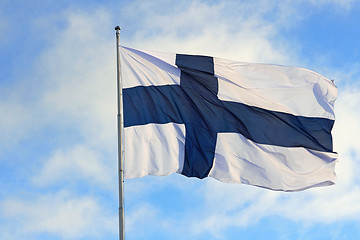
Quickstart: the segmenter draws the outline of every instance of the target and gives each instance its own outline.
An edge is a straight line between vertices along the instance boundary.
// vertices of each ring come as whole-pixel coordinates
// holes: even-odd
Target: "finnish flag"
[[[212,177],[223,182],[242,183],[281,191],[297,191],[309,188],[334,184],[336,175],[334,171],[337,155],[333,150],[331,131],[335,120],[334,105],[338,90],[332,81],[310,70],[294,67],[239,62],[204,56],[150,52],[121,47],[121,70],[123,94],[124,140],[124,179],[153,175],[163,176],[176,173],[199,178]]]

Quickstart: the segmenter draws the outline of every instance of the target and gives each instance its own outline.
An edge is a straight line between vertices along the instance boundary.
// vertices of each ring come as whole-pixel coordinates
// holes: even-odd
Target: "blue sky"
[[[212,179],[197,180],[174,174],[167,177],[147,177],[129,180],[125,182],[126,239],[356,239],[360,234],[360,147],[357,137],[360,133],[360,88],[359,84],[360,76],[360,1],[353,0],[245,1],[168,1],[162,0],[144,1],[95,1],[50,1],[0,0],[0,239],[117,239],[118,218],[116,112],[116,71],[115,26],[121,25],[121,44],[131,47],[148,50],[209,55],[241,61],[271,63],[309,68],[335,81],[338,88],[338,99],[335,105],[336,123],[333,131],[335,151],[339,152],[339,161],[336,168],[337,184],[333,186],[308,190],[296,193],[283,193],[237,184],[225,184]]]

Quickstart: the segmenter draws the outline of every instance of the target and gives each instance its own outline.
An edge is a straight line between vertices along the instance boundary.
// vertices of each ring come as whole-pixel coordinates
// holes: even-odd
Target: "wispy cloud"
[[[108,12],[101,10],[94,10],[93,12],[71,11],[59,14],[56,21],[60,19],[65,27],[54,32],[46,48],[42,49],[41,53],[33,58],[34,69],[27,73],[27,79],[19,81],[8,86],[2,97],[4,101],[0,103],[0,111],[6,114],[0,120],[1,148],[14,148],[24,140],[35,139],[46,144],[38,158],[11,159],[21,167],[21,162],[33,163],[27,172],[30,184],[28,188],[20,187],[24,192],[5,197],[0,203],[2,224],[0,238],[5,239],[20,239],[45,234],[63,239],[97,239],[107,235],[117,234],[117,217],[108,211],[114,204],[111,200],[116,194],[116,117],[116,90],[114,40],[104,35],[103,26],[109,26]],[[93,187],[97,193],[102,189],[109,194],[109,200],[104,202],[93,197],[93,191],[85,192]],[[71,185],[80,185],[84,186],[80,193]],[[56,19],[52,15],[49,21]]]
[[[162,1],[154,1],[144,4],[140,4],[139,1],[134,1],[122,11],[124,18],[131,20],[137,18],[138,13],[143,17],[137,21],[135,26],[131,26],[132,37],[125,37],[125,43],[131,43],[131,46],[136,47],[161,51],[214,55],[220,57],[246,61],[271,61],[279,63],[289,62],[293,58],[291,49],[285,44],[279,45],[275,44],[276,35],[282,26],[285,26],[287,22],[282,20],[292,21],[297,17],[292,17],[288,14],[290,10],[290,6],[277,8],[277,3],[274,4],[267,1],[261,1],[254,3],[249,2],[241,3],[231,1],[218,3],[208,4],[201,1],[185,1],[170,8]],[[273,11],[276,13],[274,18],[266,18],[267,13]],[[127,26],[124,26],[124,35],[127,30]],[[156,11],[147,11],[150,9],[156,9]]]
[[[112,168],[106,165],[106,163],[101,161],[101,154],[85,146],[78,145],[67,151],[58,150],[51,157],[44,162],[44,165],[40,171],[33,177],[32,182],[39,186],[50,186],[55,183],[59,182],[76,182],[82,180],[89,182],[90,184],[99,185],[106,188],[111,188],[115,185],[111,183],[117,180],[111,177]]]
[[[115,234],[117,229],[116,218],[118,217],[108,213],[95,199],[88,197],[74,196],[67,192],[61,192],[54,194],[47,194],[34,196],[27,199],[11,198],[6,199],[0,202],[0,207],[1,215],[5,218],[6,222],[0,227],[1,231],[0,236],[4,239],[14,239],[27,238],[26,236],[36,233],[46,233],[54,237],[59,237],[62,239],[79,239],[85,237],[93,239],[109,233]]]

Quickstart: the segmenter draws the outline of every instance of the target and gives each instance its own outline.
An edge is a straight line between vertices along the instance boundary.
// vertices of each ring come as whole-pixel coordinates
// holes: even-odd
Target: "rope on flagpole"
[[[118,109],[117,118],[118,140],[118,165],[119,187],[119,240],[125,240],[125,231],[124,202],[124,184],[123,161],[123,139],[122,137],[123,127],[122,108],[123,110],[122,101],[122,90],[121,75],[120,52],[120,32],[121,28],[118,26],[115,27],[116,32],[116,36],[117,58],[117,111]]]

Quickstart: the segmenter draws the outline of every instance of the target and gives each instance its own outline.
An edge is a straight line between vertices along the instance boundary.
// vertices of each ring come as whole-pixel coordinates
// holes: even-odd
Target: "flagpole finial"
[[[116,30],[121,30],[121,27],[120,26],[116,26],[115,29]]]

